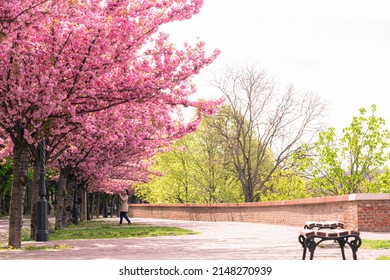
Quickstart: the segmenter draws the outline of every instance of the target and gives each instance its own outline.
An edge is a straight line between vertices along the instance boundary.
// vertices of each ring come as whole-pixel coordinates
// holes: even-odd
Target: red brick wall
[[[379,201],[371,200],[367,200],[363,201],[359,201],[357,204],[358,212],[359,213],[358,226],[361,231],[375,231],[390,232],[390,200]]]
[[[305,221],[313,221],[336,220],[345,224],[346,228],[363,231],[390,232],[390,194],[353,194],[350,195],[283,201],[231,204],[232,203],[212,204],[161,204],[157,205],[145,204],[133,204],[129,206],[129,212],[132,217],[186,220],[201,221],[221,221],[271,223],[299,226],[303,225]]]

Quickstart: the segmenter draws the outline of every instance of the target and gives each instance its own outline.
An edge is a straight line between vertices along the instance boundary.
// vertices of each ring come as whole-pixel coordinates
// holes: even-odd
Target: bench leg
[[[306,247],[303,247],[303,253],[302,260],[305,260],[306,258],[306,251],[307,251]]]
[[[354,261],[355,260],[357,260],[357,252],[359,247],[361,246],[362,242],[361,238],[357,236],[354,236],[354,240],[353,240],[349,242],[347,242],[351,248],[353,256]]]
[[[305,260],[306,258],[306,251],[305,238],[303,235],[300,235],[298,239],[303,248],[303,251],[302,260]]]
[[[306,238],[306,239],[304,243],[306,248],[309,249],[310,255],[310,260],[313,260],[314,256],[314,252],[318,244],[315,241],[313,237],[310,237]]]
[[[344,249],[346,241],[344,238],[340,238],[342,239],[337,239],[337,241],[340,247],[342,255],[343,260],[346,260],[345,253]]]

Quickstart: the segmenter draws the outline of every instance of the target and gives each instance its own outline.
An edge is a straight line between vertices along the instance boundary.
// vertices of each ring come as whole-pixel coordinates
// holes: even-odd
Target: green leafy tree
[[[385,167],[383,171],[378,173],[376,180],[371,180],[373,181],[368,182],[367,186],[370,191],[373,192],[386,193],[390,193],[390,169],[387,167]]]
[[[367,116],[367,111],[363,108],[359,110],[360,115],[354,117],[350,125],[343,129],[343,135],[339,140],[336,136],[335,128],[331,128],[326,131],[320,133],[318,141],[314,145],[316,155],[309,158],[304,165],[312,178],[312,185],[315,190],[323,194],[334,195],[348,194],[362,192],[388,191],[389,171],[386,164],[390,157],[388,149],[390,145],[390,133],[385,127],[385,119],[375,116],[376,106],[372,104],[371,109],[371,115]]]
[[[284,200],[299,199],[304,198],[308,198],[312,197],[312,193],[307,188],[308,181],[304,178],[298,176],[296,170],[288,170],[278,169],[273,175],[268,184],[267,192],[263,196],[263,201]]]
[[[176,142],[173,146],[170,151],[160,154],[156,159],[155,170],[164,176],[156,176],[151,182],[137,186],[137,195],[143,199],[151,203],[195,203],[236,202],[243,201],[242,191],[241,191],[238,180],[232,172],[232,165],[227,148],[214,129],[209,126],[210,117],[206,117],[201,124],[197,132],[186,136]]]

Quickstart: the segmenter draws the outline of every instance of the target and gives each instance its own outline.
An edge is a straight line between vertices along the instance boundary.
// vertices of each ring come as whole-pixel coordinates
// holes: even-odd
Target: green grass
[[[27,228],[23,228],[22,231],[22,241],[31,241],[30,237],[31,231],[31,230]]]
[[[92,221],[82,222],[78,225],[71,225],[68,227],[55,231],[49,235],[49,241],[61,241],[75,239],[99,239],[122,238],[134,238],[160,236],[173,236],[192,235],[197,233],[190,230],[172,227],[164,227],[150,226],[142,224],[127,224],[119,225],[117,222],[97,220],[98,221]],[[26,245],[21,249],[28,250],[56,250],[60,249],[71,248],[71,246],[57,244],[48,246],[42,245]],[[23,229],[22,238],[23,241],[30,241],[30,229]],[[6,244],[0,244],[0,250],[13,250],[11,248],[6,247]]]
[[[390,249],[390,240],[363,240],[361,247],[363,249]]]
[[[24,250],[34,251],[39,250],[56,250],[72,248],[74,247],[70,245],[60,244],[56,244],[51,246],[39,245],[28,245],[24,247]]]
[[[372,250],[381,249],[390,249],[390,240],[363,240],[361,247],[361,248],[366,249],[374,249]],[[390,256],[381,256],[376,259],[378,260],[390,260]]]
[[[64,249],[73,248],[73,246],[64,244],[56,244],[52,245],[27,245],[22,247],[22,248],[20,249],[29,251],[48,250],[57,250]],[[0,251],[5,250],[11,251],[15,249],[13,248],[5,245],[3,246],[0,245]]]
[[[180,236],[182,235],[197,234],[190,230],[172,227],[159,227],[136,224],[124,225],[119,225],[113,222],[97,221],[87,221],[75,226],[75,225],[55,231],[50,235],[49,239],[52,240],[89,239],[97,239],[120,238],[152,237],[153,236]]]
[[[386,256],[381,256],[376,259],[377,260],[390,260],[390,257]]]
[[[98,239],[121,238],[152,237],[153,236],[176,236],[196,234],[196,233],[190,230],[172,227],[164,227],[150,226],[142,224],[125,224],[119,225],[117,222],[100,220],[90,221],[82,222],[77,225],[71,225],[60,230],[56,230],[52,233],[49,234],[49,240],[52,241],[78,239]],[[22,234],[22,241],[31,241],[30,236],[30,229],[23,229]]]

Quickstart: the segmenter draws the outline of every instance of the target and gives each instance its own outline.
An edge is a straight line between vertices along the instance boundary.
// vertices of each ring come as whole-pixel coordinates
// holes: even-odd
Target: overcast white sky
[[[329,103],[328,113],[330,125],[339,129],[348,125],[354,116],[358,115],[358,109],[362,107],[369,109],[372,103],[378,106],[377,115],[385,118],[390,129],[390,112],[388,103],[390,92],[390,0],[329,0],[325,1],[307,0],[205,0],[201,12],[190,20],[169,25],[166,29],[175,43],[186,41],[191,42],[198,37],[205,42],[209,49],[219,48],[222,52],[216,61],[202,72],[196,80],[200,94],[215,94],[215,90],[207,85],[212,73],[218,73],[227,65],[237,65],[258,64],[282,85],[293,84],[296,90],[301,92],[312,91],[321,96],[325,102]]]

